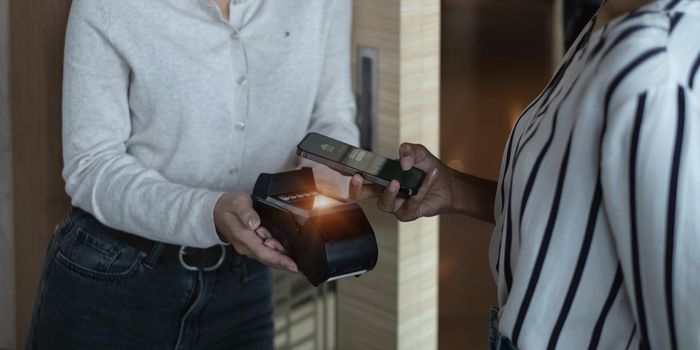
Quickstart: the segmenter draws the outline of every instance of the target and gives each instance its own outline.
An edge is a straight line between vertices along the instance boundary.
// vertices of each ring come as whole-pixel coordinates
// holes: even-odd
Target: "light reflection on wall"
[[[447,164],[449,167],[459,171],[464,172],[466,171],[464,164],[461,160],[454,159],[449,161],[448,160]]]
[[[510,119],[510,125],[509,132],[515,125],[518,119],[522,113],[525,108],[525,106],[519,103],[512,103],[510,107],[510,113],[509,111]]]

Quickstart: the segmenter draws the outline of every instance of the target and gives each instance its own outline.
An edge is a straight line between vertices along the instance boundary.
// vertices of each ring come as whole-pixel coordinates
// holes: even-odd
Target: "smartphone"
[[[393,180],[399,181],[400,185],[399,193],[409,196],[416,194],[425,175],[421,169],[413,168],[405,171],[401,169],[399,161],[386,158],[320,134],[312,132],[307,134],[297,147],[297,154],[302,157],[328,166],[333,169],[349,176],[359,173],[363,175],[366,180],[385,187]]]

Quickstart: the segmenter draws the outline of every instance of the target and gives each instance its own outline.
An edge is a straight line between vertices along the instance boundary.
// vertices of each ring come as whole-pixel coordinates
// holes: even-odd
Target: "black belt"
[[[232,262],[235,255],[237,254],[231,246],[218,245],[208,248],[195,248],[165,243],[152,240],[133,234],[111,228],[100,223],[103,229],[102,232],[106,235],[120,242],[133,247],[146,254],[156,254],[158,258],[180,263],[186,269],[194,271],[201,269],[205,271],[211,271],[216,269],[222,265]],[[80,216],[88,216],[96,222],[99,222],[90,214],[74,206],[72,210],[79,213]]]

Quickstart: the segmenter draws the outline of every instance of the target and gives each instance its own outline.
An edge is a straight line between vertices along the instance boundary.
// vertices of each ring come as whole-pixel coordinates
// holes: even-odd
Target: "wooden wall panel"
[[[61,151],[61,94],[64,33],[70,4],[70,0],[11,0],[10,7],[11,28],[10,33],[10,79],[13,149],[16,306],[17,342],[18,348],[23,348],[34,302],[46,247],[54,227],[68,209],[68,199],[64,192],[61,170],[62,166]]]
[[[438,222],[437,218],[424,219],[410,223],[398,223],[393,216],[378,211],[371,200],[362,204],[377,235],[380,251],[379,262],[375,270],[358,279],[341,280],[338,285],[338,349],[433,349],[437,348]],[[379,49],[379,89],[378,152],[389,157],[396,157],[399,144],[404,141],[424,144],[439,154],[439,96],[440,2],[436,0],[355,0],[353,43]]]
[[[8,64],[9,58],[9,0],[0,0],[0,349],[15,349],[15,311],[14,304],[14,243],[12,225],[12,162],[10,125]]]
[[[439,115],[440,65],[440,1],[430,0],[402,1],[401,12],[402,16],[400,35],[401,48],[400,63],[400,143],[405,141],[423,144],[436,154],[440,154],[439,146],[440,122]],[[438,271],[439,255],[438,247],[439,227],[438,217],[421,219],[415,222],[400,224],[398,233],[399,241],[398,271],[399,275],[398,297],[399,307],[398,345],[400,349],[437,349],[438,281]]]
[[[397,345],[398,304],[396,290],[398,282],[398,268],[396,262],[398,258],[398,224],[392,217],[378,211],[371,200],[361,204],[375,231],[380,251],[378,263],[374,270],[358,279],[342,280],[338,282],[338,349],[395,349]],[[399,65],[400,1],[354,0],[353,41],[356,45],[361,45],[378,49],[379,53],[378,82],[378,139],[377,152],[386,155],[396,154],[399,137]]]

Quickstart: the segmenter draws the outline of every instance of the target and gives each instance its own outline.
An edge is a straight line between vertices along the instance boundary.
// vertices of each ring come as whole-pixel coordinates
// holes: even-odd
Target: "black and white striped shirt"
[[[491,262],[497,281],[501,309],[499,329],[521,349],[627,349],[700,349],[700,73],[700,0],[660,0],[613,21],[595,33],[591,22],[565,57],[561,66],[543,93],[525,110],[512,131],[503,159],[495,209],[496,225],[491,246]]]

